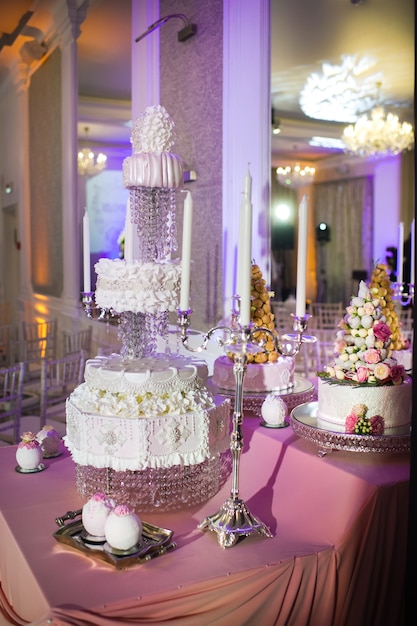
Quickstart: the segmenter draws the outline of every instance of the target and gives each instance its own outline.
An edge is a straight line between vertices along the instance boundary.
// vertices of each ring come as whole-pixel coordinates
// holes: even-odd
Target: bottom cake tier
[[[126,503],[139,512],[180,510],[206,501],[215,495],[225,483],[231,471],[232,463],[230,450],[216,454],[203,462],[192,465],[175,465],[168,468],[147,468],[143,470],[131,471],[117,471],[109,467],[99,468],[93,466],[76,464],[76,487],[81,496],[87,499],[97,492],[104,492],[118,504]]]

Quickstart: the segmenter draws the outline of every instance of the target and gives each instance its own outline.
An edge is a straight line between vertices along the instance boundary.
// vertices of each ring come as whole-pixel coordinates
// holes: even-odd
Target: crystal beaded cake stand
[[[394,429],[390,435],[367,435],[340,433],[317,428],[317,402],[309,402],[296,407],[291,413],[290,422],[295,434],[317,446],[317,455],[321,458],[333,450],[366,453],[398,453],[409,452],[411,443],[410,426]]]

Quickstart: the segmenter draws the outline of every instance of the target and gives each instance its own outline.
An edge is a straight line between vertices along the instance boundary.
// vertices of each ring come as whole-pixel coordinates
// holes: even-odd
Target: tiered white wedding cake
[[[176,191],[183,185],[183,166],[181,158],[169,152],[173,142],[174,123],[162,106],[151,106],[135,123],[132,138],[134,154],[126,159],[123,166],[123,183],[130,191],[130,221],[126,227],[126,240],[136,238],[136,258],[110,260],[102,258],[96,265],[97,276],[96,305],[119,315],[123,347],[120,354],[88,360],[85,370],[85,381],[71,395],[67,402],[67,433],[65,440],[77,467],[77,487],[81,494],[88,497],[97,492],[104,492],[118,503],[128,503],[140,510],[155,508],[177,508],[206,500],[216,493],[230,468],[228,459],[230,410],[230,402],[213,398],[206,386],[208,371],[203,361],[170,353],[161,354],[156,351],[157,339],[168,335],[168,313],[178,308],[181,269],[179,262],[170,258],[176,249],[175,234]],[[125,247],[125,252],[129,258],[133,252]]]

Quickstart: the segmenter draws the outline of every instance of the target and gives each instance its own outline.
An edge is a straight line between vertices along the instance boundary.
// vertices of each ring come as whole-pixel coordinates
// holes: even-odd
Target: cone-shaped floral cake
[[[319,428],[332,431],[366,435],[397,434],[398,428],[408,432],[411,419],[411,382],[404,368],[392,355],[391,343],[392,331],[389,323],[395,325],[395,320],[389,282],[387,283],[383,268],[376,268],[374,275],[374,287],[368,287],[364,281],[360,283],[358,294],[352,298],[340,323],[336,336],[334,360],[325,367],[325,372],[320,373],[318,384],[318,397],[317,424]]]
[[[294,359],[290,357],[283,357],[276,351],[274,341],[270,333],[277,337],[270,300],[270,294],[266,286],[266,282],[258,265],[253,263],[251,273],[251,323],[260,330],[254,330],[253,337],[255,342],[261,344],[260,351],[247,354],[247,368],[244,383],[244,392],[263,392],[280,391],[292,389],[294,385]],[[235,390],[235,381],[233,369],[234,361],[234,353],[230,351],[227,355],[217,358],[214,364],[213,381],[220,389]]]
[[[386,323],[389,327],[391,331],[391,341],[390,346],[391,350],[402,350],[406,348],[405,340],[401,332],[401,325],[395,310],[394,293],[388,273],[388,267],[384,264],[377,264],[372,274],[370,285],[371,294],[378,299],[382,308],[382,313],[386,319]]]

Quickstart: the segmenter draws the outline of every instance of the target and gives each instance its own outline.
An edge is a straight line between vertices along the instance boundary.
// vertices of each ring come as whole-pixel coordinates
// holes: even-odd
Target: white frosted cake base
[[[133,471],[151,468],[168,468],[174,465],[192,465],[203,462],[218,453],[224,452],[229,447],[230,417],[230,402],[226,400],[207,410],[197,410],[191,413],[136,419],[102,415],[83,412],[68,398],[67,403],[67,433],[63,441],[70,451],[74,462],[80,465],[89,465],[99,468],[110,468],[117,471]]]
[[[251,363],[247,365],[244,381],[244,391],[248,393],[254,392],[261,393],[272,391],[282,391],[290,389],[294,386],[294,370],[295,368],[294,359],[290,357],[279,357],[277,361],[272,363],[257,364]],[[234,365],[233,361],[226,356],[221,356],[214,362],[213,377],[213,382],[219,389],[230,390],[234,390],[236,385],[234,373],[233,369]]]
[[[384,421],[384,433],[389,432],[389,429],[407,425],[411,423],[412,386],[409,377],[402,385],[370,386],[356,386],[345,384],[331,384],[319,378],[318,383],[318,399],[317,422],[318,428],[336,432],[346,432],[346,419],[355,405],[362,404],[368,408],[367,416],[381,415]]]

